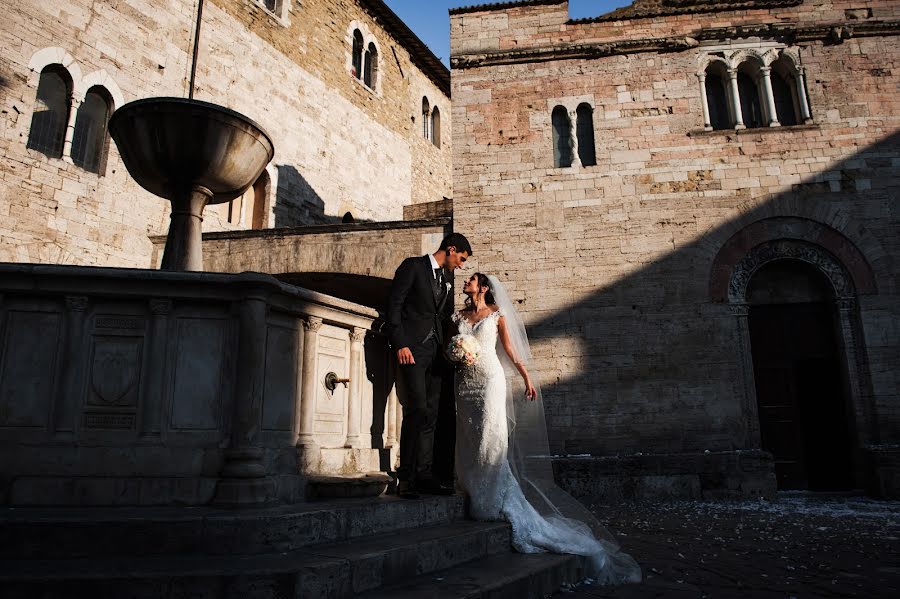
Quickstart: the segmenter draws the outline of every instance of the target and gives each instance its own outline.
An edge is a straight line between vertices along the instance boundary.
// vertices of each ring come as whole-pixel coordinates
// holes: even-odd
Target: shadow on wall
[[[292,165],[276,165],[278,172],[278,183],[275,196],[274,217],[273,227],[289,227],[307,225],[332,224],[351,222],[361,223],[370,222],[351,215],[348,222],[347,215],[352,213],[343,213],[339,215],[325,215],[325,202],[304,176]]]
[[[804,263],[826,276],[834,290],[829,306],[838,352],[833,366],[840,369],[842,383],[836,405],[845,411],[849,438],[857,453],[868,444],[898,442],[898,423],[878,419],[877,407],[897,401],[898,380],[892,366],[900,362],[900,341],[895,323],[900,321],[900,290],[888,247],[897,247],[900,230],[895,207],[900,178],[895,161],[900,147],[899,133],[800,183],[787,192],[703,233],[692,216],[679,223],[674,210],[638,231],[635,221],[602,225],[610,243],[583,248],[583,256],[603,268],[603,253],[616,252],[609,268],[621,268],[622,256],[634,255],[636,267],[619,280],[556,312],[519,302],[531,315],[528,331],[535,344],[535,363],[555,362],[559,370],[542,372],[552,453],[604,455],[720,451],[761,447],[773,451],[773,444],[803,432],[802,406],[795,405],[787,432],[759,419],[757,389],[761,385],[803,385],[794,364],[787,363],[779,381],[756,381],[750,337],[755,308],[745,292],[756,271],[777,259]],[[665,251],[666,247],[678,248],[653,263],[640,265],[637,261],[649,251]],[[719,181],[711,177],[699,183],[701,189],[717,189]],[[564,266],[576,287],[578,264]],[[686,245],[676,247],[679,235],[693,239]],[[749,193],[738,189],[735,194],[751,202]],[[577,288],[565,290],[579,297]]]

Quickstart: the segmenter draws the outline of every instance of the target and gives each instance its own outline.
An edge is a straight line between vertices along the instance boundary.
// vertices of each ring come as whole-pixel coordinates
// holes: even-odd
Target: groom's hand
[[[411,365],[415,364],[415,360],[411,351],[408,347],[403,347],[398,350],[397,353],[398,362],[402,365]]]

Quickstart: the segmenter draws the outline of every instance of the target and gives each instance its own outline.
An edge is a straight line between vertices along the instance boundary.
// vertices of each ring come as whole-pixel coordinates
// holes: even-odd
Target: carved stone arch
[[[85,95],[90,88],[96,86],[104,88],[108,93],[113,102],[113,110],[119,108],[125,103],[122,91],[113,79],[104,69],[100,69],[89,74],[83,77],[80,82],[75,88],[75,96],[79,101],[83,100]]]
[[[742,49],[734,52],[729,55],[727,61],[730,64],[730,68],[735,70],[738,69],[741,65],[750,61],[753,67],[761,67],[766,66],[764,55],[758,51],[753,49]]]
[[[780,49],[776,48],[770,48],[762,53],[761,57],[763,61],[763,66],[771,66],[771,64],[777,60],[780,54]]]
[[[67,70],[72,80],[73,89],[79,89],[81,85],[82,73],[80,67],[73,57],[63,49],[59,47],[48,47],[40,50],[35,53],[30,60],[28,66],[36,77],[40,75],[41,71],[48,66],[55,64],[59,64]]]
[[[752,249],[735,267],[729,282],[728,301],[733,304],[745,303],[749,283],[754,274],[762,267],[774,261],[788,259],[801,261],[814,267],[828,280],[834,292],[836,299],[848,299],[856,296],[852,279],[847,271],[835,257],[820,246],[800,240],[792,239],[780,239],[763,243]]]
[[[848,264],[847,257],[831,251],[834,239],[829,242],[827,234],[813,242],[802,239],[781,237],[767,240],[755,245],[747,251],[730,240],[717,257],[717,262],[733,264],[718,270],[718,274],[728,271],[727,297],[720,300],[726,300],[729,312],[734,316],[737,335],[737,358],[741,368],[743,396],[742,407],[745,414],[748,437],[754,447],[761,447],[760,425],[755,386],[755,377],[750,340],[748,289],[751,279],[763,267],[777,261],[788,260],[800,261],[812,267],[824,276],[834,293],[833,303],[843,382],[846,388],[858,450],[878,440],[876,409],[872,396],[857,295],[874,292],[874,281],[868,279],[860,264]],[[853,458],[857,468],[861,468],[861,453]],[[755,235],[744,234],[744,244]],[[710,290],[716,294],[714,283]]]
[[[817,247],[834,258],[849,278],[851,288],[858,294],[865,295],[877,293],[875,275],[865,254],[840,231],[813,219],[794,216],[775,216],[756,220],[745,224],[719,245],[712,262],[709,291],[711,302],[732,302],[731,283],[738,265],[757,248],[779,241],[788,240]]]
[[[785,61],[792,69],[794,74],[801,73],[803,70],[800,60],[799,54],[799,50],[794,48],[786,48],[781,50],[772,62],[775,62],[780,59],[785,59]]]
[[[724,69],[727,70],[731,68],[730,64],[724,57],[714,54],[708,54],[701,56],[699,68],[697,75],[705,75],[710,66],[714,64],[721,64]]]

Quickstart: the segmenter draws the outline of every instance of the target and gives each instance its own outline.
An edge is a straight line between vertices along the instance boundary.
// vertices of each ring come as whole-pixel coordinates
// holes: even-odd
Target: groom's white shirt
[[[430,253],[426,255],[429,257],[431,263],[433,279],[437,277],[435,271],[434,273],[435,269],[441,268],[434,257],[434,255]]]

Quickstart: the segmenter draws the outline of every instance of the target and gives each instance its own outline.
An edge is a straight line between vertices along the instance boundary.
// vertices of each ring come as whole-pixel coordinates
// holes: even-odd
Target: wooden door
[[[774,454],[779,489],[837,490],[851,488],[851,445],[842,372],[838,353],[831,305],[825,302],[753,306],[750,311],[749,322],[763,448]]]

